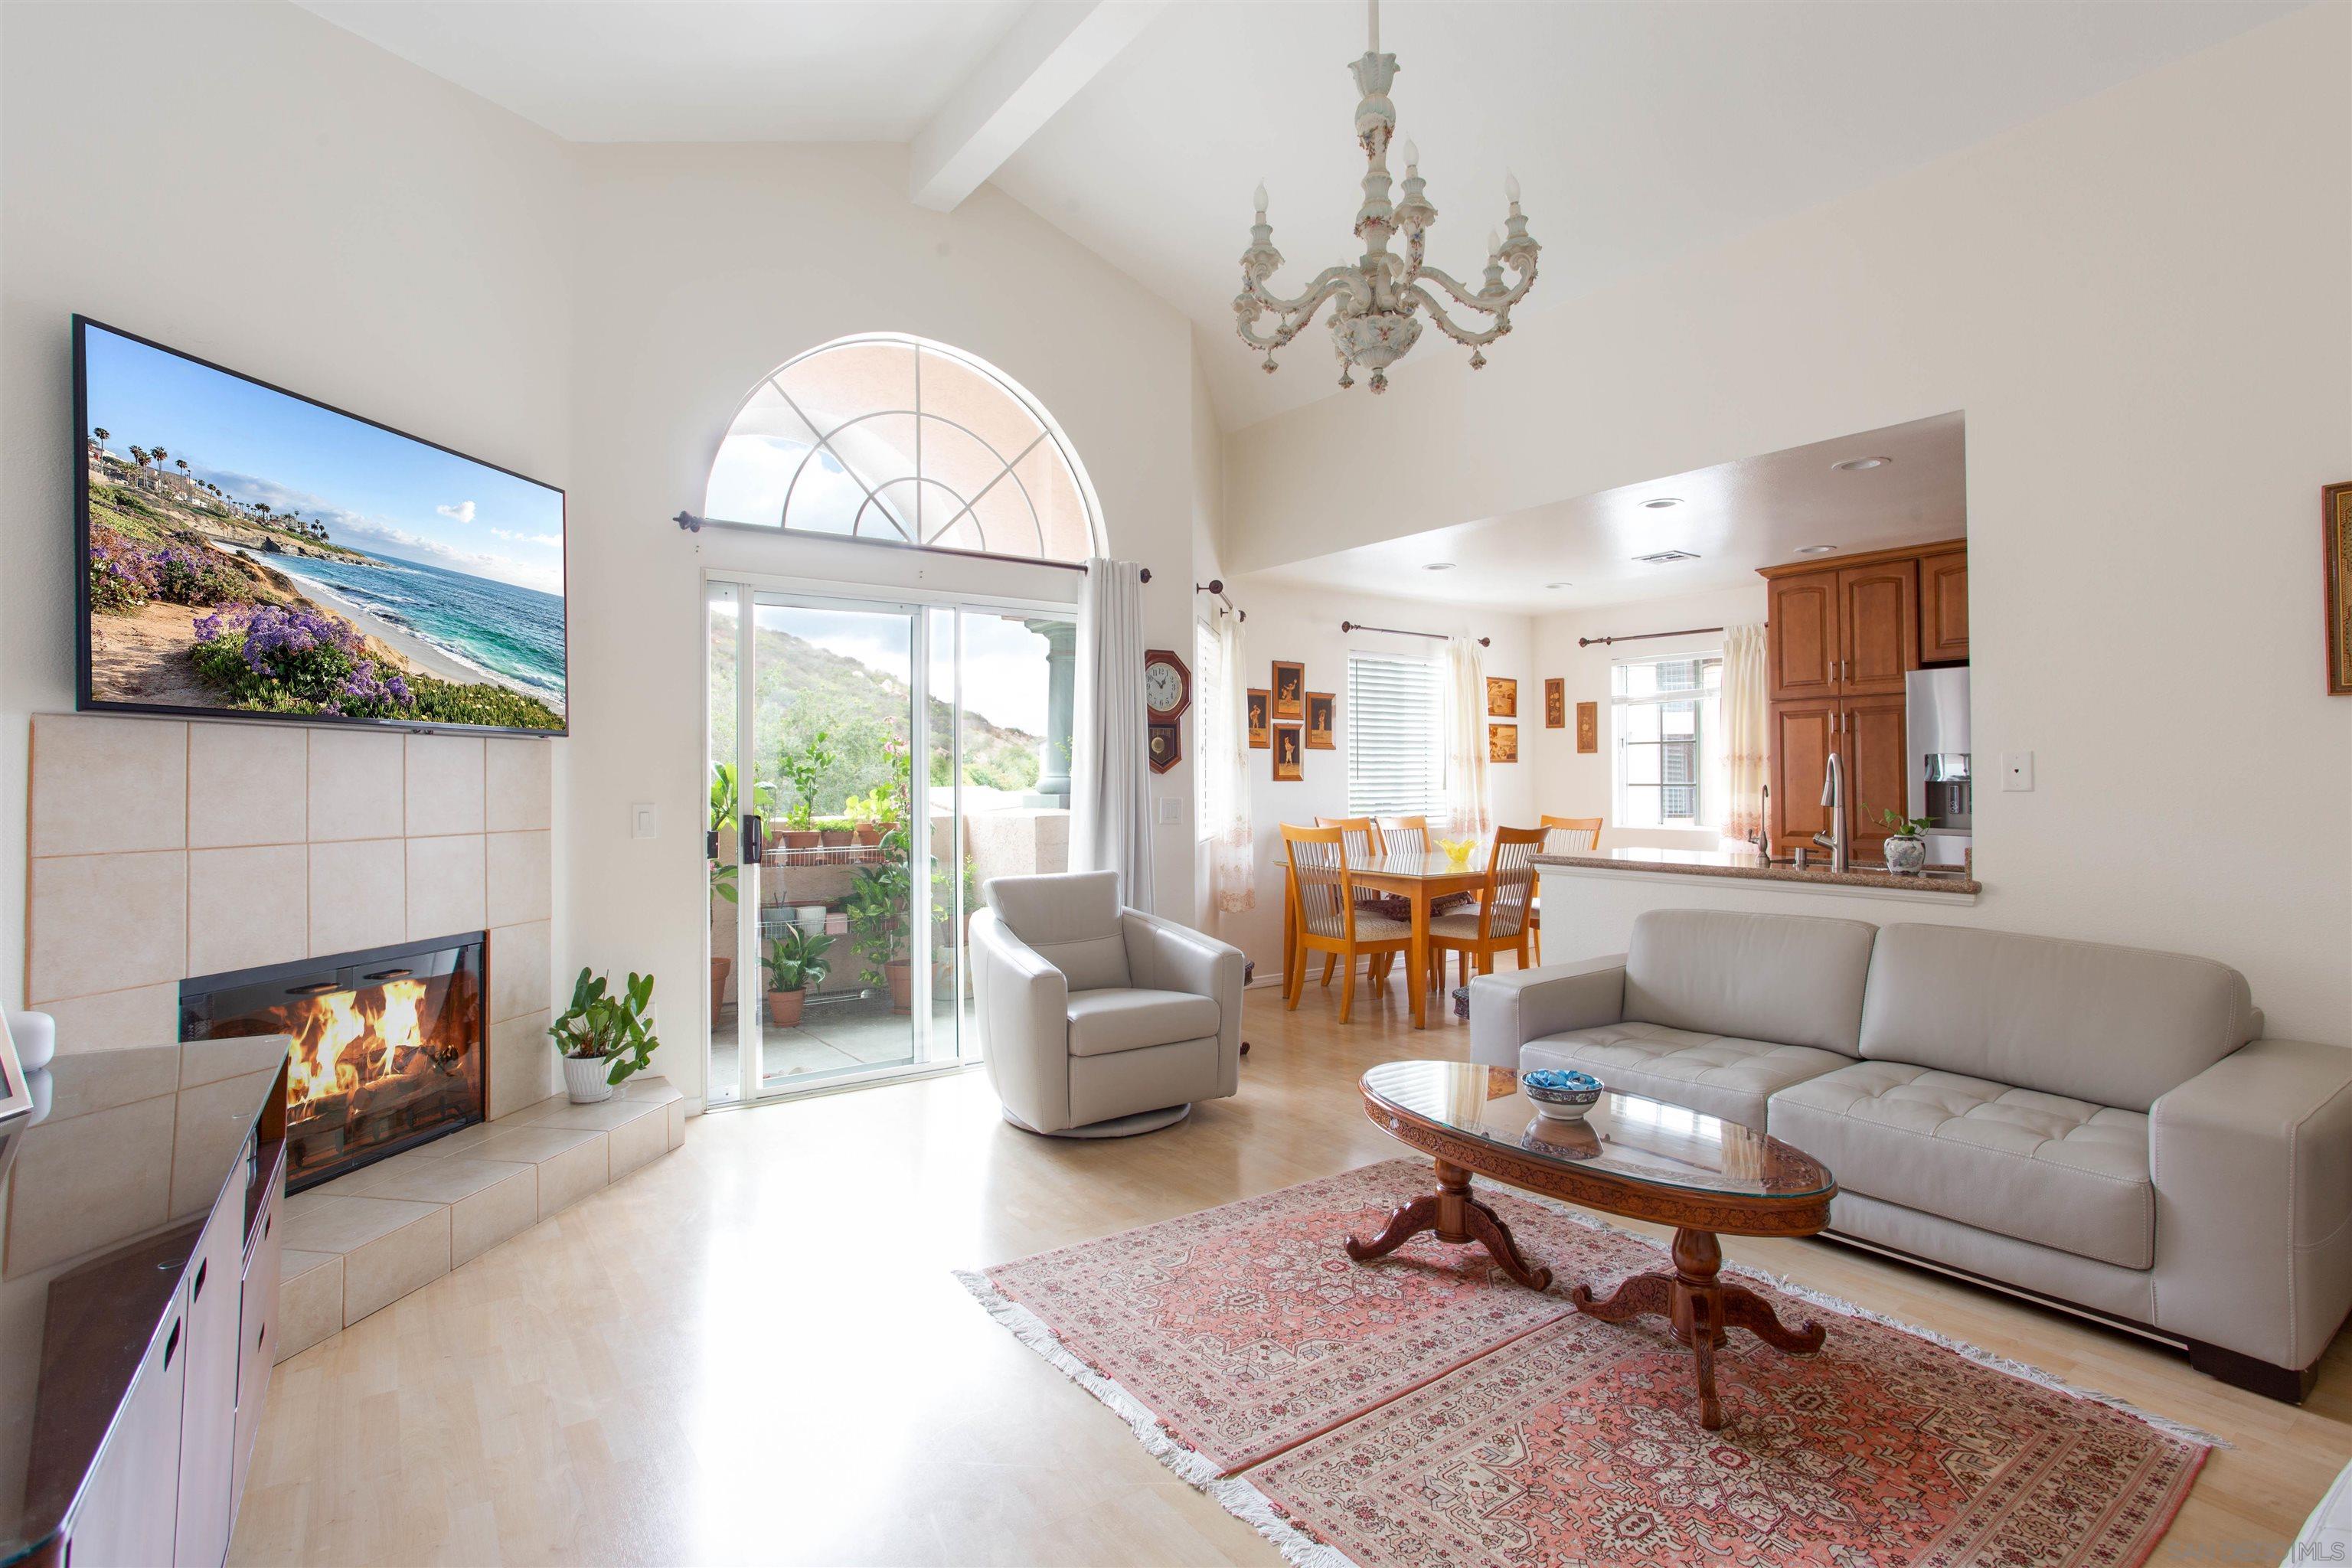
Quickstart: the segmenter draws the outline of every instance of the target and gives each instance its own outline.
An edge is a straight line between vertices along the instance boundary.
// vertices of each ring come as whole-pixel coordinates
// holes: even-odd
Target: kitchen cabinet
[[[1908,559],[1839,570],[1836,578],[1840,629],[1840,692],[1850,695],[1904,695],[1906,672],[1916,667],[1917,562]]]
[[[1841,707],[1834,698],[1813,701],[1777,702],[1770,704],[1767,778],[1770,787],[1773,820],[1770,830],[1776,851],[1781,852],[1807,841],[1815,831],[1827,832],[1831,816],[1821,800],[1828,757],[1837,745]]]
[[[76,1510],[68,1562],[70,1568],[152,1568],[174,1562],[184,1388],[186,1289],[184,1281],[173,1294],[138,1370]]]
[[[1768,585],[1767,645],[1769,695],[1772,700],[1811,700],[1837,692],[1841,627],[1836,570],[1806,573],[1772,579]]]
[[[1969,604],[1967,556],[1964,549],[1921,556],[1919,563],[1919,662],[1923,665],[1966,663],[1969,658]]]
[[[1845,701],[1838,742],[1850,811],[1849,834],[1853,855],[1880,858],[1888,830],[1882,815],[1888,809],[1904,816],[1906,795],[1906,695],[1853,697]]]

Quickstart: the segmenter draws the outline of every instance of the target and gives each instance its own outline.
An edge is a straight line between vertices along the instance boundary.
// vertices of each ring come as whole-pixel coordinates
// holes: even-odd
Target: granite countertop
[[[1959,868],[1931,868],[1920,875],[1897,875],[1886,871],[1882,863],[1857,863],[1843,873],[1831,870],[1826,854],[1802,868],[1778,859],[1769,863],[1752,850],[1728,849],[1714,850],[1625,847],[1606,850],[1534,856],[1536,865],[1583,869],[1667,873],[1927,895],[1977,895],[1982,885]]]
[[[246,1145],[274,1091],[289,1047],[284,1036],[259,1036],[59,1056],[35,1079],[37,1120],[0,1131],[0,1563],[31,1554],[55,1537],[194,1252],[207,1215],[230,1183],[247,1184]]]

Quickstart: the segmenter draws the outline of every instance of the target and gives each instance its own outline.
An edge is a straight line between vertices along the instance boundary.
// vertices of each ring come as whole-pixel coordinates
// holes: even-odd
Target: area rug
[[[1712,1434],[1697,1426],[1691,1358],[1656,1317],[1612,1325],[1573,1311],[1565,1291],[1581,1280],[1604,1295],[1624,1276],[1661,1267],[1663,1247],[1555,1205],[1480,1183],[1530,1259],[1554,1268],[1554,1289],[1538,1294],[1507,1279],[1477,1250],[1420,1237],[1384,1259],[1358,1266],[1340,1248],[1431,1184],[1425,1163],[1400,1159],[961,1278],[998,1321],[1120,1415],[1171,1470],[1209,1492],[1306,1568],[1550,1568],[1550,1564],[1818,1564],[1822,1568],[2135,1568],[2169,1526],[2209,1449],[2203,1436],[2060,1387],[2045,1377],[1735,1268],[1790,1320],[1822,1319],[1831,1335],[1817,1356],[1790,1357],[1736,1330],[1717,1360],[1727,1424]]]

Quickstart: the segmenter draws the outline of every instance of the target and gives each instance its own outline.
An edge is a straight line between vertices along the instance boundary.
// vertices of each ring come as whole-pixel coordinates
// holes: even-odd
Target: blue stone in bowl
[[[1520,1087],[1542,1116],[1558,1121],[1581,1121],[1605,1089],[1601,1080],[1579,1070],[1542,1069],[1520,1075]]]

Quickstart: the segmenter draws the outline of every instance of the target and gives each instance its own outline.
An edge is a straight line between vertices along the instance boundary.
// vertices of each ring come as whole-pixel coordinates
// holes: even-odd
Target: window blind
[[[1348,670],[1349,816],[1427,815],[1444,809],[1439,746],[1442,718],[1438,668],[1432,661],[1369,654],[1350,654]]]

